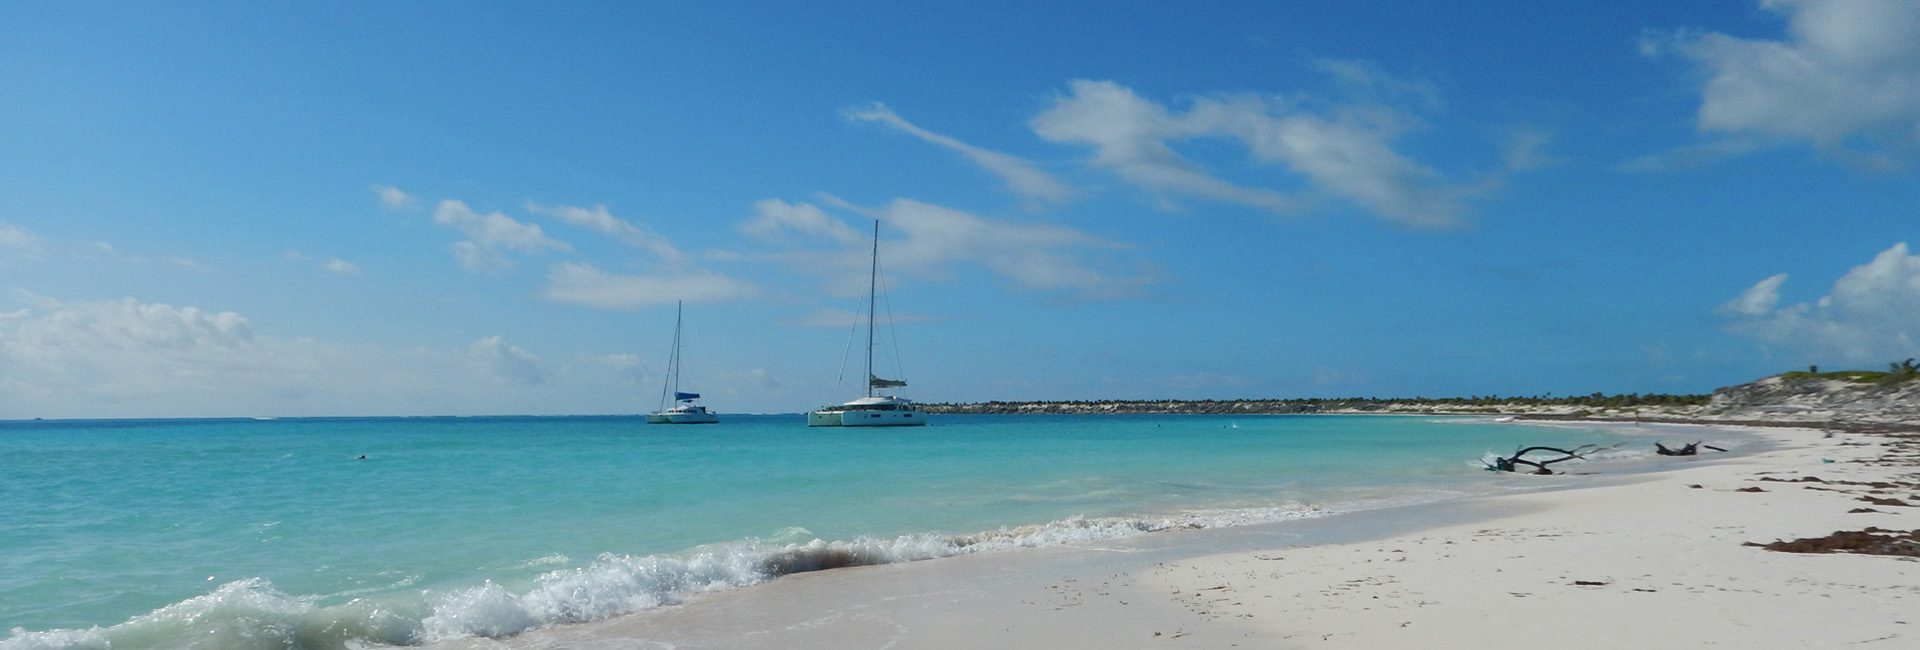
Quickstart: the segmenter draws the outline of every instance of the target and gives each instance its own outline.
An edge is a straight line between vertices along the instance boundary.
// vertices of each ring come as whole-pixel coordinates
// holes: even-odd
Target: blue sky
[[[655,409],[677,301],[687,302],[683,384],[720,412],[795,412],[857,395],[858,348],[846,356],[877,219],[891,332],[881,367],[919,401],[1695,393],[1805,366],[1879,368],[1920,351],[1920,2],[1825,0],[1536,4],[1523,2],[859,3],[10,3],[0,7],[0,418],[633,413]]]

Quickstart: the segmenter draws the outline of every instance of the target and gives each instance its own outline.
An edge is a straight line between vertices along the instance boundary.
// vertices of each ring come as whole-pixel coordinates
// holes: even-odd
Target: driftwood
[[[1659,455],[1668,456],[1690,456],[1697,455],[1699,449],[1703,447],[1708,450],[1724,452],[1727,450],[1718,447],[1703,445],[1699,442],[1691,443],[1677,449],[1669,448],[1656,441],[1656,450]]]
[[[1790,541],[1777,541],[1766,544],[1747,542],[1744,546],[1757,546],[1771,551],[1801,553],[1848,553],[1913,557],[1920,557],[1920,530],[1900,531],[1869,527],[1862,531],[1838,531],[1823,538],[1803,538]]]
[[[1511,457],[1498,457],[1492,462],[1486,464],[1486,469],[1493,471],[1518,472],[1520,465],[1533,468],[1529,473],[1539,475],[1550,475],[1555,473],[1547,465],[1575,459],[1584,459],[1586,454],[1618,447],[1618,444],[1606,447],[1589,444],[1570,450],[1541,446],[1529,447],[1518,450]],[[1552,452],[1560,456],[1544,459],[1528,459],[1527,455],[1535,452]]]

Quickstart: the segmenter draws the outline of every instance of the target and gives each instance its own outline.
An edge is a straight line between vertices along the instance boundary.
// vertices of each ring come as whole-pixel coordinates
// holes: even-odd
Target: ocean
[[[504,636],[539,627],[602,619],[679,602],[709,591],[744,588],[793,572],[1095,541],[1173,529],[1246,525],[1551,485],[1547,480],[1484,471],[1482,459],[1530,445],[1630,444],[1606,455],[1620,461],[1650,454],[1651,443],[1620,429],[1519,426],[1478,418],[1381,416],[938,416],[926,427],[870,429],[805,428],[803,415],[728,415],[718,425],[646,425],[642,417],[347,418],[0,422],[0,626],[9,631],[0,650],[70,648],[330,649],[419,644],[466,636]]]

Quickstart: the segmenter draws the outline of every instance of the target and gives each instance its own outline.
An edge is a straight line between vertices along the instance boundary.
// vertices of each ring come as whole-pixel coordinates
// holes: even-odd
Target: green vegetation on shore
[[[1589,395],[1556,397],[1552,396],[1504,397],[1495,395],[1458,398],[1322,398],[1211,400],[1080,400],[1011,402],[995,401],[966,404],[921,404],[927,411],[937,413],[1046,413],[1050,412],[1107,413],[1194,413],[1296,414],[1303,413],[1375,412],[1418,410],[1463,413],[1498,413],[1555,408],[1626,409],[1648,407],[1700,407],[1709,403],[1711,395],[1630,394],[1614,395],[1594,393]]]
[[[1915,359],[1910,358],[1902,362],[1891,364],[1888,372],[1854,370],[1827,372],[1819,372],[1816,367],[1805,371],[1796,371],[1784,373],[1782,377],[1789,379],[1815,378],[1871,384],[1895,384],[1909,381],[1920,380],[1920,366],[1916,366]]]
[[[1920,382],[1920,366],[1912,359],[1890,365],[1886,372],[1854,370],[1821,373],[1817,367],[1716,390],[1714,394],[1593,394],[1573,396],[1497,396],[1385,398],[1371,397],[1213,400],[1086,400],[922,404],[928,412],[958,414],[1283,414],[1342,413],[1498,415],[1553,418],[1671,419],[1749,417],[1756,419],[1780,418],[1782,413],[1800,412],[1810,418],[1871,420],[1891,413],[1902,419],[1910,409],[1900,405]],[[1843,382],[1852,389],[1836,389],[1829,381]]]

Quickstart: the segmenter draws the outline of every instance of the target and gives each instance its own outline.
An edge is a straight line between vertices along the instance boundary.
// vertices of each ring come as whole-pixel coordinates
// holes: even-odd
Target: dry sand
[[[1873,527],[1903,531],[1920,529],[1920,508],[1863,502],[1866,497],[1920,505],[1920,469],[1912,446],[1896,449],[1885,436],[1774,428],[1756,432],[1781,446],[1758,454],[1655,459],[1681,469],[1649,474],[1577,477],[1585,487],[1483,498],[1269,525],[1150,535],[1089,547],[1035,549],[800,575],[609,621],[541,630],[502,640],[467,639],[440,648],[915,649],[974,648],[1695,648],[1920,648],[1920,561],[1910,557],[1775,552],[1744,544],[1810,538]],[[1683,428],[1670,441],[1712,437]]]

